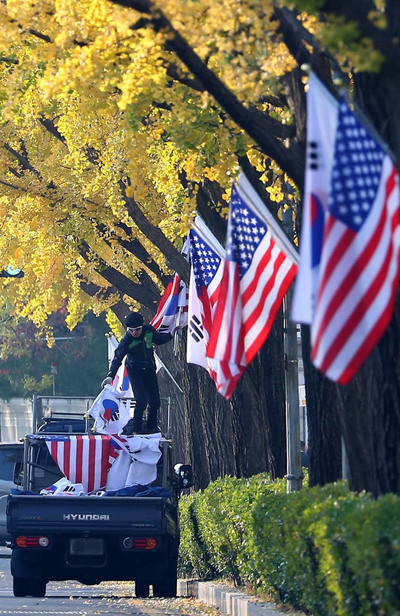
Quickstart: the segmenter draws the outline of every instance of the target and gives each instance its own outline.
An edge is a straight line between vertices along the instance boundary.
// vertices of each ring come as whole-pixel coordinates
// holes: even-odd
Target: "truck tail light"
[[[41,547],[46,548],[50,543],[50,539],[45,536],[18,536],[16,539],[16,545],[21,548],[30,548]]]
[[[154,550],[157,546],[157,541],[155,538],[147,537],[125,537],[123,540],[123,545],[126,549],[139,550]]]

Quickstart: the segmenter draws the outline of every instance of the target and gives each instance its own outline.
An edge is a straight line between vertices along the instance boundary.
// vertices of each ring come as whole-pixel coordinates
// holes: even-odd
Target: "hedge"
[[[180,576],[204,579],[227,578],[237,585],[248,585],[261,594],[273,593],[279,600],[320,616],[400,616],[400,498],[394,495],[386,495],[375,500],[367,493],[356,494],[349,491],[345,483],[331,484],[323,487],[305,488],[298,492],[287,494],[285,480],[272,481],[266,473],[247,479],[224,477],[210,484],[205,490],[181,498],[180,505],[181,526]]]

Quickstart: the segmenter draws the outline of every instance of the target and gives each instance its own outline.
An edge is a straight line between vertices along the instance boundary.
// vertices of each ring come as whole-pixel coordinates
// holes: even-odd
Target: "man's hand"
[[[107,385],[111,384],[113,379],[111,378],[113,377],[108,376],[102,381],[101,386],[103,388]]]

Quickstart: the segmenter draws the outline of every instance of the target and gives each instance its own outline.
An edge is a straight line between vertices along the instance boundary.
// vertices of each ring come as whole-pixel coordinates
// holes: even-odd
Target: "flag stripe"
[[[95,481],[95,470],[96,448],[96,443],[94,439],[90,439],[88,445],[89,450],[88,454],[89,458],[88,462],[88,491],[90,492],[94,489]]]
[[[269,263],[264,262],[264,256],[256,273],[258,282],[254,287],[254,292],[259,291],[259,297],[248,298],[248,294],[244,292],[242,297],[243,305],[243,310],[246,315],[247,302],[251,303],[252,312],[246,318],[244,325],[246,334],[259,321],[260,317],[263,313],[265,305],[269,300],[274,291],[280,269],[286,260],[283,253],[279,252],[275,261],[269,260]],[[257,302],[253,310],[254,302],[254,298]]]
[[[82,478],[83,448],[83,441],[81,436],[77,436],[76,443],[76,461],[77,461],[76,465],[75,480],[76,483],[82,483]]]
[[[242,295],[242,302],[244,306],[253,298],[257,290],[260,286],[260,278],[262,274],[265,269],[272,261],[272,256],[273,249],[275,245],[271,238],[268,245],[264,247],[262,253],[263,253],[255,269],[254,276],[252,272],[252,279],[249,283],[244,289]],[[282,259],[284,259],[284,255],[279,251],[277,255],[278,260],[282,254]]]
[[[108,470],[111,464],[110,457],[111,446],[110,439],[102,435],[101,442],[102,450],[101,454],[102,466],[101,468],[100,485],[101,488],[105,487],[107,479]]]
[[[275,306],[277,297],[283,298],[281,288],[282,286],[287,290],[296,272],[297,266],[293,267],[287,259],[281,260],[279,257],[279,269],[276,270],[276,262],[274,265],[274,270],[267,268],[263,275],[264,280],[268,274],[272,278],[273,282],[272,286],[264,282],[265,286],[269,288],[269,294],[263,293],[261,299],[264,303],[264,310],[270,310]],[[261,327],[263,327],[263,319],[265,319],[264,311],[259,313],[259,319],[256,321],[257,329],[253,328],[248,330],[248,335],[256,337]],[[247,315],[247,308],[245,305],[244,310],[244,314]],[[287,283],[287,278],[289,275],[289,285]]]
[[[65,474],[69,478],[72,483],[79,483],[76,481],[77,465],[72,463],[72,461],[76,460],[77,452],[77,438],[72,438],[68,440],[70,444],[69,451],[70,458],[69,469],[69,475]]]
[[[330,278],[338,264],[341,260],[348,249],[355,234],[351,229],[347,229],[343,234],[340,240],[336,243],[334,237],[332,240],[336,245],[332,252],[332,257],[327,265],[323,277],[322,274],[319,289],[317,302],[319,300]],[[336,219],[328,215],[326,222],[326,231],[324,239],[325,247],[329,246],[329,241],[333,234],[334,227],[337,226]]]
[[[65,442],[63,454],[63,471],[67,478],[70,474],[70,467],[71,441],[69,440]]]
[[[393,305],[396,288],[399,281],[399,276],[395,281],[391,299],[387,304],[379,319],[369,335],[364,338],[363,343],[359,346],[358,351],[347,365],[345,369],[341,371],[340,377],[338,378],[338,382],[345,385],[355,374],[364,360],[369,354],[375,346],[383,334],[391,319],[393,311]]]

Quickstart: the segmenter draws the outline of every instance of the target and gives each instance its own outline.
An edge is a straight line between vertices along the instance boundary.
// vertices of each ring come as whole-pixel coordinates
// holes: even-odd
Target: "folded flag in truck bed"
[[[110,435],[35,435],[35,438],[40,438],[46,441],[47,446],[52,457],[64,475],[73,483],[81,483],[86,493],[106,487],[108,471],[114,461],[118,457],[119,452],[111,441]]]
[[[80,484],[75,484],[70,481],[65,477],[62,478],[50,486],[41,490],[39,494],[46,495],[51,495],[74,496],[80,496],[85,494],[83,485],[79,483]]]
[[[161,435],[157,434],[144,437],[133,437],[102,435],[58,435],[42,434],[34,437],[44,440],[53,459],[67,479],[73,484],[82,484],[85,494],[104,489],[118,489],[137,484],[151,483],[156,477],[157,462],[161,455],[159,444]],[[122,474],[119,463],[116,467],[116,472],[109,476],[109,471],[116,460],[123,457],[126,468]]]

